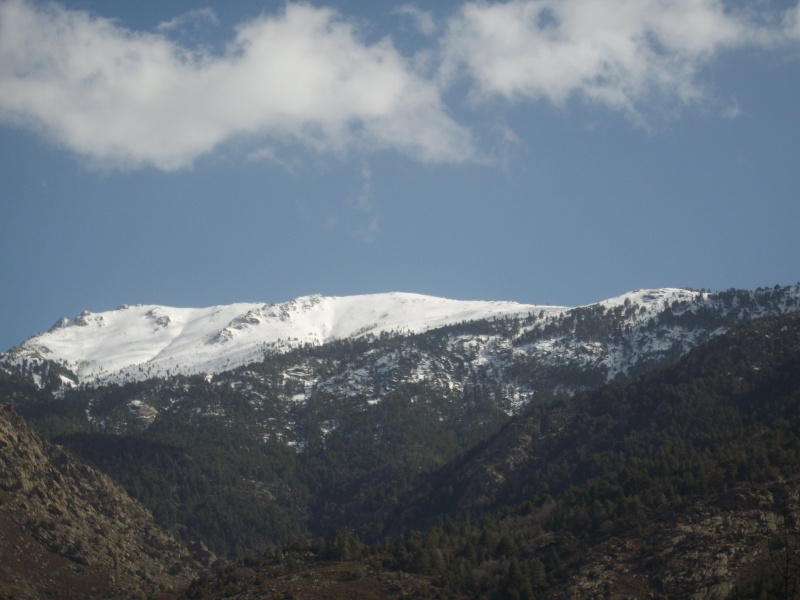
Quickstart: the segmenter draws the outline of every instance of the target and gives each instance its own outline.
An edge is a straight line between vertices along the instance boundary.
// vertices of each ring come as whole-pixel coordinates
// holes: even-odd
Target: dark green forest
[[[655,541],[664,529],[709,518],[732,523],[743,517],[755,526],[756,545],[734,574],[726,598],[794,598],[800,591],[800,524],[797,520],[800,458],[800,316],[792,316],[755,321],[692,352],[674,366],[627,384],[618,384],[533,406],[477,447],[420,480],[376,514],[381,533],[376,536],[376,523],[361,530],[345,527],[326,539],[305,545],[297,543],[248,564],[267,573],[288,562],[297,573],[327,561],[356,561],[377,572],[402,572],[415,575],[424,583],[414,595],[435,598],[550,598],[566,593],[574,576],[597,560],[597,552],[623,539],[633,560],[630,570],[655,597],[681,597],[687,590],[672,589],[663,572],[677,550]],[[223,575],[197,583],[187,594],[194,598],[248,587],[252,582],[234,582]],[[708,532],[722,553],[736,547],[722,525]],[[702,528],[682,548],[707,545]],[[598,594],[611,598],[620,591],[608,580]],[[786,556],[784,568],[777,558]]]

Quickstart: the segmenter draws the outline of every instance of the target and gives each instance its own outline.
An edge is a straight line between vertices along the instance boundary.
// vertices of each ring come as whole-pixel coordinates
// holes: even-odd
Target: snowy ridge
[[[322,440],[353,412],[367,411],[390,397],[397,401],[423,404],[441,419],[460,419],[472,411],[497,410],[513,415],[538,397],[571,393],[618,379],[627,379],[671,363],[698,345],[748,319],[800,311],[800,286],[710,292],[671,288],[639,290],[593,304],[571,308],[498,302],[467,302],[400,293],[344,297],[305,296],[283,304],[238,304],[198,309],[138,306],[62,319],[48,333],[37,335],[0,357],[0,371],[7,372],[10,393],[20,390],[15,381],[26,381],[55,397],[67,397],[75,385],[87,387],[87,418],[108,432],[148,427],[163,417],[184,419],[207,418],[246,425],[259,440],[277,439],[301,451],[318,430]],[[101,402],[104,384],[140,381],[119,404]],[[187,381],[174,375],[206,374]],[[362,338],[358,343],[327,343]],[[311,345],[296,353],[295,347]]]
[[[62,317],[49,332],[31,337],[13,351],[17,358],[48,359],[63,365],[75,373],[81,382],[93,384],[177,374],[216,373],[250,363],[263,357],[266,352],[285,350],[305,344],[321,344],[333,340],[388,332],[417,333],[460,322],[499,317],[525,316],[534,312],[562,313],[566,308],[518,304],[513,302],[460,301],[406,293],[387,293],[343,297],[305,296],[280,304],[243,303],[205,308],[178,308],[150,305],[122,306],[113,311],[97,313],[84,312],[72,319]]]
[[[519,304],[511,302],[459,301],[413,294],[395,293],[342,297],[305,296],[282,304],[245,303],[197,309],[156,306],[122,306],[116,310],[61,319],[48,333],[35,336],[0,357],[0,369],[22,373],[40,387],[94,385],[205,373],[215,380],[220,374],[308,344],[322,347],[334,340],[379,337],[384,333],[423,334],[427,341],[408,339],[401,345],[372,343],[361,353],[320,368],[317,361],[296,357],[297,362],[283,370],[284,383],[292,390],[285,400],[300,404],[319,390],[342,398],[388,393],[407,382],[425,383],[445,394],[466,394],[476,381],[502,395],[510,411],[526,403],[543,386],[560,393],[630,376],[675,359],[697,345],[747,319],[800,310],[800,286],[714,292],[669,288],[638,290],[593,304],[573,308]]]

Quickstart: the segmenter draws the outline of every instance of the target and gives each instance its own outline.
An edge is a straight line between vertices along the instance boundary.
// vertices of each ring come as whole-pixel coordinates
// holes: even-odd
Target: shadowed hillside
[[[182,545],[161,531],[154,523],[151,515],[106,476],[78,462],[58,446],[40,440],[10,406],[0,407],[0,597],[17,598],[61,597],[68,598],[150,597],[162,592],[177,591],[199,572],[201,566]]]

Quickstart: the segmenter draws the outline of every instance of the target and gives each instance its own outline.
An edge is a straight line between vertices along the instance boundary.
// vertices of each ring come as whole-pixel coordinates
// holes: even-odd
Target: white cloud
[[[727,12],[720,0],[513,0],[506,3],[469,2],[451,21],[442,43],[444,58],[442,74],[445,81],[450,82],[460,73],[465,73],[477,84],[472,98],[479,100],[497,96],[512,100],[545,100],[558,106],[575,96],[621,111],[640,123],[648,104],[654,100],[661,104],[665,101],[682,106],[701,100],[706,95],[697,73],[721,52],[751,44],[764,45],[772,43],[779,33],[748,19],[746,15]]]
[[[282,12],[243,23],[225,49],[215,53],[201,43],[187,49],[169,37],[187,24],[216,23],[216,15],[209,9],[195,10],[159,25],[156,33],[132,32],[105,18],[51,4],[35,4],[30,0],[0,0],[0,121],[37,130],[47,138],[100,165],[123,168],[183,169],[225,143],[242,142],[250,158],[269,160],[292,171],[295,164],[276,149],[314,149],[319,152],[345,154],[355,151],[397,150],[424,162],[491,162],[476,149],[472,133],[452,118],[442,99],[466,90],[476,102],[498,97],[513,101],[541,100],[560,105],[575,97],[617,110],[644,125],[653,106],[679,108],[708,98],[701,73],[722,51],[800,41],[800,6],[765,16],[764,2],[749,12],[731,13],[720,0],[513,0],[501,3],[475,1],[464,4],[447,22],[442,38],[408,58],[401,56],[388,37],[374,43],[363,40],[357,27],[334,11],[305,4],[288,4]],[[393,12],[410,16],[421,31],[434,36],[437,29],[431,13],[406,3]]]
[[[151,165],[166,171],[190,167],[197,158],[230,139],[246,139],[257,146],[296,141],[322,152],[347,152],[353,149],[396,149],[423,161],[455,163],[473,159],[474,149],[469,132],[449,117],[435,85],[416,74],[387,38],[373,45],[362,42],[354,26],[331,10],[290,3],[282,13],[245,22],[223,55],[185,50],[161,34],[131,32],[106,19],[54,5],[38,6],[24,0],[9,0],[0,5],[0,120],[36,129],[67,148],[102,165],[129,168]]]

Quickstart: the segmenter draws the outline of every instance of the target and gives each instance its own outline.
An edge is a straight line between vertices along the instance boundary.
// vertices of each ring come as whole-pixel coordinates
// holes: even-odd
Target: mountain
[[[160,592],[178,592],[200,571],[201,566],[182,544],[160,530],[149,513],[106,476],[79,462],[61,448],[40,439],[15,412],[10,405],[0,406],[0,597],[17,598],[61,597],[66,598],[124,598],[151,597]]]
[[[365,539],[377,539],[392,522],[387,514],[382,522],[372,518],[423,476],[496,434],[514,416],[546,405],[557,422],[559,412],[549,401],[611,382],[621,383],[675,362],[692,349],[755,317],[791,313],[800,309],[800,286],[710,292],[674,289],[642,290],[584,307],[564,308],[482,303],[466,303],[398,294],[298,301],[282,308],[230,308],[146,316],[154,307],[133,307],[85,318],[33,339],[0,357],[0,392],[37,430],[111,476],[154,513],[158,523],[186,540],[201,539],[217,554],[238,558],[299,540],[332,535],[337,529],[357,526]],[[227,364],[225,348],[240,352]],[[159,330],[154,323],[164,315],[171,318]],[[164,375],[146,379],[148,367]],[[255,361],[235,367],[249,353]],[[270,311],[286,315],[273,322]]]
[[[561,312],[559,308],[525,305],[509,302],[458,301],[413,294],[388,293],[346,297],[306,296],[281,304],[237,304],[199,309],[144,305],[130,306],[124,305],[113,311],[97,313],[84,312],[74,318],[63,317],[46,333],[34,336],[12,352],[20,360],[49,359],[73,371],[80,383],[132,381],[173,374],[216,373],[261,360],[265,354],[283,351],[307,344],[317,345],[340,339],[379,335],[388,332],[417,333],[463,321],[524,316],[532,312]]]
[[[469,340],[463,335],[453,342],[471,345],[471,370],[491,364],[502,368],[510,364],[532,364],[579,370],[595,383],[640,372],[666,360],[673,360],[698,343],[742,320],[800,309],[800,285],[750,291],[734,290],[716,293],[669,288],[637,291],[587,306],[571,308],[519,304],[511,302],[458,301],[412,294],[393,293],[345,297],[307,296],[278,305],[238,304],[200,309],[184,309],[159,306],[123,306],[114,311],[82,314],[72,319],[62,318],[46,333],[34,336],[0,356],[0,369],[29,371],[38,386],[47,381],[40,371],[46,370],[56,387],[129,382],[173,375],[207,374],[213,375],[309,346],[322,346],[340,341],[418,335],[434,331],[456,331],[464,323],[485,323],[482,329],[474,326]],[[504,330],[490,324],[500,321],[507,324]],[[327,382],[305,380],[306,387]],[[425,378],[426,365],[420,365],[420,378]]]
[[[512,415],[534,400],[631,377],[674,361],[695,346],[747,319],[800,310],[800,285],[747,291],[737,290],[715,293],[675,289],[642,290],[587,306],[567,309],[509,303],[463,302],[406,294],[390,294],[341,298],[306,297],[279,306],[237,305],[207,309],[176,309],[142,306],[62,320],[50,333],[37,335],[0,357],[0,392],[5,379],[6,396],[64,397],[82,402],[83,408],[72,415],[108,432],[136,431],[189,413],[213,419],[245,419],[260,438],[278,438],[299,449],[338,428],[355,407],[373,407],[395,394],[437,396],[437,419],[471,406],[502,415]],[[129,387],[110,401],[108,391],[120,385]],[[307,427],[307,412],[314,411],[316,423]],[[63,413],[71,403],[66,401],[55,413]]]
[[[344,563],[352,579],[365,586],[379,577],[413,598],[717,598],[797,598],[800,585],[800,313],[752,320],[695,348],[669,367],[657,369],[628,382],[618,382],[529,406],[495,434],[443,466],[423,476],[368,517],[381,522],[383,529],[375,543],[367,545],[350,530],[337,532],[324,542],[295,545],[247,564],[245,570],[195,582],[188,597],[255,597],[264,587],[302,598],[310,582],[342,575],[335,565]]]

